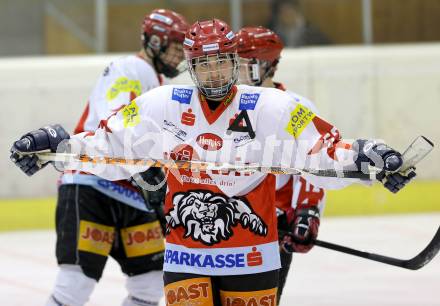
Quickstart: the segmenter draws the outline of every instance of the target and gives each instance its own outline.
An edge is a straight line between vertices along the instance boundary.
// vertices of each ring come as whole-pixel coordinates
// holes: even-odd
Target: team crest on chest
[[[195,241],[199,241],[206,245],[213,245],[219,243],[223,240],[228,240],[233,234],[233,228],[239,224],[244,228],[247,228],[256,235],[267,236],[267,226],[261,218],[254,212],[245,199],[233,198],[228,198],[221,194],[214,193],[204,190],[193,190],[185,193],[181,192],[177,193],[173,196],[173,209],[166,215],[167,225],[167,233],[172,228],[181,226],[185,228],[185,238],[190,237]]]

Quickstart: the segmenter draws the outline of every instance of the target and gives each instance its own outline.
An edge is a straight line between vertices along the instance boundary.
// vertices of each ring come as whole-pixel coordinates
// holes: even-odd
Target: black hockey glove
[[[135,184],[139,189],[147,205],[148,205],[154,210],[159,221],[161,225],[164,234],[165,236],[166,223],[164,209],[165,198],[167,186],[165,179],[165,175],[161,168],[152,167],[147,170],[139,174],[140,178],[140,183],[138,178],[133,180]],[[161,187],[156,190],[149,190],[148,186]]]
[[[48,162],[44,163],[39,160],[37,154],[21,154],[23,153],[44,151],[49,150],[52,152],[56,152],[58,146],[62,141],[70,138],[69,134],[60,125],[57,124],[46,126],[40,129],[32,131],[22,136],[19,140],[15,141],[10,150],[11,153],[10,158],[23,172],[29,176],[31,176],[38,171],[47,165]]]
[[[361,140],[363,139],[355,141],[353,145],[353,149],[358,152],[355,163],[359,171],[366,170],[368,165],[374,166],[382,170],[377,174],[376,179],[381,182],[389,190],[394,193],[398,192],[416,176],[415,168],[404,173],[398,171],[403,163],[402,157],[400,153],[383,143],[376,143],[371,140]]]

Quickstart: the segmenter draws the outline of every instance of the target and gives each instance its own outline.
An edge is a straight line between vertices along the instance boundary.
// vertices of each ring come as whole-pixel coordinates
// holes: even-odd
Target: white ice
[[[295,254],[281,305],[304,306],[370,306],[374,305],[387,306],[440,306],[440,255],[419,271],[413,271],[387,265],[317,247],[308,254],[304,255]],[[34,231],[30,232],[9,232],[0,234],[0,306],[23,306],[44,305],[57,272],[54,247],[55,237],[54,231]],[[399,216],[356,218],[327,218],[323,220],[320,230],[320,239],[367,251],[405,259],[413,257],[428,244],[440,224],[440,213]],[[92,306],[106,306],[119,305],[125,295],[124,277],[114,260],[109,260],[103,277],[87,305]]]

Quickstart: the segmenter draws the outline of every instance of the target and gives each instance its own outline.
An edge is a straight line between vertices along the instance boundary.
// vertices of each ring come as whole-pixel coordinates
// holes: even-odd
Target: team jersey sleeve
[[[328,170],[337,170],[341,171],[345,168],[353,164],[354,152],[351,148],[351,142],[345,142],[341,137],[339,130],[334,126],[321,117],[317,115],[311,110],[297,102],[294,106],[288,108],[280,122],[279,133],[284,140],[290,136],[294,138],[296,142],[294,158],[290,161],[293,168],[306,168]],[[355,182],[360,182],[360,180],[356,179],[321,177],[304,173],[303,177],[312,184],[319,187],[329,189],[338,189],[343,188]]]
[[[317,115],[311,110],[297,101],[293,100],[287,95],[282,96],[280,94],[273,100],[278,100],[277,107],[271,106],[271,109],[263,112],[264,116],[258,120],[275,123],[274,127],[276,136],[273,136],[270,131],[266,132],[265,151],[274,146],[273,152],[269,152],[267,156],[273,155],[272,165],[300,169],[308,168],[326,170],[330,169],[335,170],[342,170],[349,165],[353,165],[353,159],[354,153],[349,143],[345,143],[336,127]],[[337,189],[342,188],[354,182],[361,182],[356,179],[320,177],[313,175],[303,174],[304,178],[317,187],[329,189]],[[271,124],[262,124],[269,130],[271,130]],[[268,158],[263,158],[264,161],[268,161]],[[270,142],[275,142],[271,147]]]
[[[129,104],[106,120],[101,121],[98,129],[94,132],[85,132],[72,136],[69,142],[70,152],[77,154],[85,154],[90,157],[100,157],[119,158],[127,160],[152,158],[157,159],[163,158],[162,131],[161,124],[164,111],[161,105],[165,104],[160,102],[164,90],[160,87],[150,91],[135,99]],[[126,179],[139,172],[145,171],[148,167],[144,165],[134,165],[126,164],[122,166],[111,164],[72,162],[65,165],[67,170],[78,170],[87,172],[109,180],[117,180]]]
[[[156,74],[152,68],[138,58],[131,56],[117,60],[106,67],[95,85],[89,98],[88,113],[83,124],[83,131],[95,131],[101,121],[106,119],[115,112],[119,110],[131,101],[145,92],[160,85]]]

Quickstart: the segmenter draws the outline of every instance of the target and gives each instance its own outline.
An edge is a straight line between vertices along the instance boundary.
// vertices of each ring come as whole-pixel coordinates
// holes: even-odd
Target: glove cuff
[[[298,209],[295,213],[295,217],[299,217],[303,216],[308,217],[314,217],[318,219],[318,223],[320,219],[320,213],[319,209],[315,206],[310,206],[310,207]]]
[[[366,167],[369,165],[374,166],[385,171],[390,171],[388,172],[396,171],[400,168],[403,163],[403,161],[400,153],[395,150],[387,145],[383,143],[378,143],[374,140],[359,139],[354,142],[352,146],[353,150],[357,151],[357,156],[354,162],[356,165],[358,171],[367,171]]]

